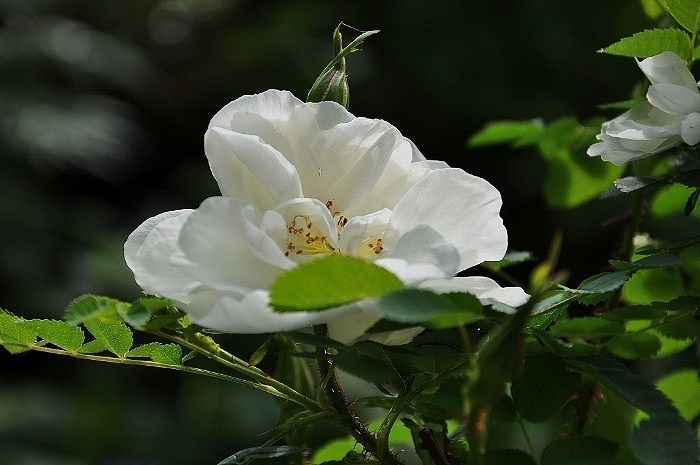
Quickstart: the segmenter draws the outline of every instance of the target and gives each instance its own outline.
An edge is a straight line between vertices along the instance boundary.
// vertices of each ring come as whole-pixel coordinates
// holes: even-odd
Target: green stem
[[[316,402],[300,393],[289,386],[273,378],[258,368],[251,365],[239,358],[222,349],[217,345],[213,345],[205,347],[180,336],[160,331],[149,331],[154,334],[174,342],[190,349],[222,365],[250,377],[259,383],[250,383],[254,386],[264,385],[273,389],[282,394],[283,397],[300,405],[313,412],[317,412],[321,410],[320,406]]]
[[[486,425],[489,413],[487,409],[482,408],[478,409],[470,409],[467,418],[466,434],[469,445],[469,465],[484,465],[484,456],[483,452],[486,439]]]
[[[61,349],[43,346],[31,345],[27,346],[32,350],[59,355],[69,356],[75,358],[110,363],[152,367],[179,371],[206,376],[239,384],[266,392],[266,393],[292,401],[287,395],[268,385],[265,385],[224,374],[199,368],[180,365],[167,364],[148,360],[132,359],[71,352]]]
[[[516,417],[520,428],[523,434],[523,436],[527,444],[530,453],[535,463],[539,465],[539,461],[537,455],[530,437],[528,433],[521,415],[516,413]]]

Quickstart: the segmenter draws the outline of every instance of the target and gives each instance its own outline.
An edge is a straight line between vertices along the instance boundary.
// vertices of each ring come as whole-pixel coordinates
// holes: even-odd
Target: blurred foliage
[[[329,1],[155,0],[0,0],[0,246],[0,303],[20,315],[55,318],[75,295],[90,292],[132,300],[140,293],[122,259],[122,243],[130,231],[144,219],[164,210],[196,205],[202,198],[217,193],[203,155],[202,137],[210,117],[227,102],[239,96],[272,88],[287,88],[302,98],[331,55],[327,36],[341,20],[357,28],[382,30],[353,60],[349,78],[353,93],[350,110],[355,114],[386,119],[414,141],[429,158],[442,159],[491,180],[504,195],[503,214],[514,249],[529,250],[545,257],[551,236],[562,230],[564,239],[559,259],[574,281],[604,268],[620,228],[599,226],[625,209],[621,198],[584,204],[577,210],[548,211],[540,187],[545,177],[556,186],[556,173],[543,174],[545,162],[529,151],[507,152],[501,148],[466,149],[465,140],[488,120],[542,117],[546,122],[569,113],[585,119],[598,115],[597,103],[620,100],[639,75],[625,60],[598,56],[595,50],[651,25],[635,7],[598,0],[582,4],[552,0],[514,0],[494,2],[396,0],[347,2]],[[278,418],[278,405],[262,393],[185,375],[101,366],[29,353],[12,359],[3,351],[0,357],[0,463],[76,465],[88,464],[155,465],[170,463],[211,464],[233,451],[257,444]],[[670,239],[689,235],[669,220],[683,215],[664,201],[675,193],[662,190],[650,208],[672,226],[665,229],[652,218],[646,228]],[[265,340],[263,336],[228,337],[242,353],[251,353]],[[533,217],[539,218],[537,234],[531,234]],[[624,290],[634,296],[634,280]]]

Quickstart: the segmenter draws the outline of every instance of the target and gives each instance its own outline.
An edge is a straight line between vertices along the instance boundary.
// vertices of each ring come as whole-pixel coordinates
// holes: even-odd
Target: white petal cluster
[[[684,61],[672,52],[665,52],[643,60],[637,64],[649,80],[651,84],[646,95],[647,101],[640,103],[616,118],[603,124],[601,133],[597,137],[601,142],[592,145],[587,152],[589,156],[598,156],[617,165],[621,165],[630,161],[647,157],[683,143],[694,145],[700,142],[700,93],[698,85]]]
[[[130,235],[125,245],[125,258],[139,285],[147,292],[172,299],[186,311],[195,324],[230,333],[268,333],[327,323],[332,337],[345,342],[354,341],[378,320],[369,301],[320,312],[276,313],[269,306],[269,285],[282,273],[301,263],[321,256],[338,254],[361,257],[393,272],[408,285],[434,288],[438,291],[469,291],[484,299],[494,299],[517,307],[528,298],[521,288],[502,288],[487,278],[452,278],[456,273],[485,261],[501,259],[507,247],[507,234],[499,215],[501,196],[489,182],[437,161],[426,160],[416,146],[385,121],[355,117],[335,102],[304,103],[288,92],[272,90],[239,98],[223,108],[213,118],[205,135],[205,153],[222,195],[206,199],[199,208],[166,212],[147,220]],[[401,343],[416,332],[386,334],[381,343]]]

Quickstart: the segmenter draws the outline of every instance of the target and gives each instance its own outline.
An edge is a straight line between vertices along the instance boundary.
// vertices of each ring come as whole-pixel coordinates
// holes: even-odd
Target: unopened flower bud
[[[331,61],[324,69],[313,84],[308,94],[307,98],[307,102],[334,101],[342,105],[347,108],[349,103],[349,88],[346,70],[346,65],[345,58],[350,52],[355,51],[357,46],[365,40],[363,39],[379,31],[369,31],[365,32],[359,36],[350,44],[344,48],[342,42],[342,35],[339,30],[340,24],[335,30],[333,36],[333,41],[335,57]]]

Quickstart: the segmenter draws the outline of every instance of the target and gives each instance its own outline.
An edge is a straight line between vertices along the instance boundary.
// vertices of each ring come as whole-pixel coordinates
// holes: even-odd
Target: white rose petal
[[[697,122],[700,111],[700,90],[685,62],[672,52],[664,52],[659,55],[645,59],[638,63],[640,68],[651,82],[646,96],[648,100],[641,103],[619,116],[603,124],[597,139],[601,142],[592,145],[587,151],[588,156],[599,156],[604,160],[619,165],[664,151],[684,142],[693,145],[700,140],[700,132]]]

